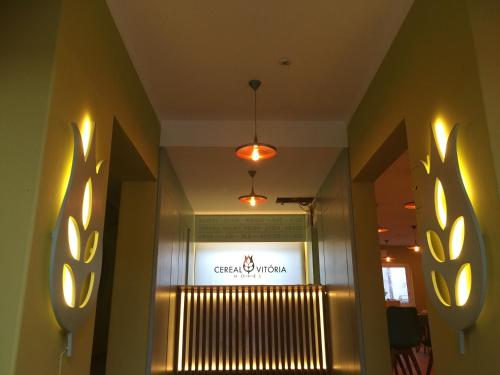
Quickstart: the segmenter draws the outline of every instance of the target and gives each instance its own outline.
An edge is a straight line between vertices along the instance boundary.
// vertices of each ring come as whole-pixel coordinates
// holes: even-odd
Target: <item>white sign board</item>
[[[233,243],[197,243],[195,259],[195,285],[293,285],[305,283],[304,250],[304,242],[259,242]]]

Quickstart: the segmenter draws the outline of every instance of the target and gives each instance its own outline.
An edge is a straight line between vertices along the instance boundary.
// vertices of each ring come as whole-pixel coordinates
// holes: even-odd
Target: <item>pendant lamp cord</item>
[[[256,93],[257,91],[258,90],[254,89],[254,143],[256,144],[258,143],[257,132],[257,97]]]

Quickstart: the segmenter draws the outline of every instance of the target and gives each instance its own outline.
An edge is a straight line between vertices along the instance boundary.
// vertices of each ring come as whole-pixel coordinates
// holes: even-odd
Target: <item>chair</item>
[[[421,371],[413,350],[420,343],[419,327],[416,307],[398,307],[392,306],[387,308],[387,318],[392,361],[393,368],[398,375],[399,373],[397,367],[399,366],[403,374],[414,374],[412,367],[415,369],[417,375],[421,375]],[[406,366],[402,365],[404,360]]]

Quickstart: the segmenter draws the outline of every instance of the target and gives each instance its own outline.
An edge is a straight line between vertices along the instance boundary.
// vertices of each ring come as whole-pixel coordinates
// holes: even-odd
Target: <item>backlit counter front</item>
[[[325,294],[322,285],[228,286],[182,286],[178,288],[177,350],[175,354],[175,369],[179,372],[199,372],[204,371],[233,372],[274,372],[295,370],[297,372],[325,372],[327,368],[326,333],[325,317],[327,313]]]

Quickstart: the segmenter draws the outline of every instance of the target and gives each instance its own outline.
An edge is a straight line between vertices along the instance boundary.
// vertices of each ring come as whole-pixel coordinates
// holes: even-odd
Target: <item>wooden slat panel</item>
[[[180,317],[178,331],[177,372],[224,371],[239,371],[248,372],[264,370],[304,372],[314,370],[326,370],[325,333],[323,304],[326,303],[321,286],[309,285],[305,286],[210,286],[206,287],[186,286],[180,287],[178,300]]]

